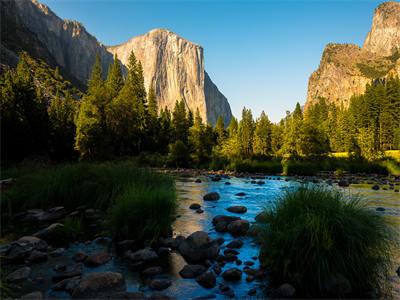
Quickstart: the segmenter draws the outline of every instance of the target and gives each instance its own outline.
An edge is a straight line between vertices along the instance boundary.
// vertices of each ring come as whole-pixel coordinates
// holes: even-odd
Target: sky
[[[243,106],[252,109],[254,119],[264,110],[272,121],[277,122],[284,116],[287,110],[293,110],[297,102],[304,106],[307,92],[308,80],[311,73],[318,68],[323,50],[328,43],[353,43],[361,47],[371,25],[375,7],[383,2],[371,0],[342,1],[324,0],[248,1],[208,0],[178,0],[172,1],[130,0],[38,0],[46,5],[61,18],[76,20],[82,23],[89,32],[105,45],[120,45],[135,36],[143,34],[155,28],[166,28],[187,39],[204,47],[205,69],[219,89],[228,99],[234,116],[240,117]]]

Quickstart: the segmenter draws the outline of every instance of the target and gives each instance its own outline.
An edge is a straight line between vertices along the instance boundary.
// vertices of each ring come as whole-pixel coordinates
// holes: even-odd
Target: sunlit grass
[[[387,296],[389,272],[392,266],[391,261],[392,250],[395,246],[393,225],[381,214],[367,208],[357,199],[347,199],[339,192],[314,186],[313,187],[287,191],[280,197],[273,208],[267,211],[269,216],[266,221],[265,232],[260,258],[263,266],[272,270],[272,279],[278,283],[287,282],[293,284],[298,292],[298,296],[329,297],[342,296],[367,297],[371,291],[376,291],[380,295]],[[339,289],[336,296],[326,288],[333,274],[339,274],[348,279],[352,287],[352,295],[343,295]]]

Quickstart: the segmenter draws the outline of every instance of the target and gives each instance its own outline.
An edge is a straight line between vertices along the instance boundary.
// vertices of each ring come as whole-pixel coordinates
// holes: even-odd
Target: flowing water
[[[174,235],[182,235],[187,236],[196,231],[204,231],[214,238],[221,237],[225,238],[225,243],[221,246],[223,251],[226,244],[234,239],[229,233],[217,233],[212,226],[212,218],[217,215],[228,215],[239,216],[251,223],[255,223],[255,217],[265,208],[271,206],[284,189],[293,188],[301,184],[295,181],[286,181],[281,178],[273,176],[268,178],[263,185],[252,184],[249,178],[232,178],[214,182],[206,177],[200,177],[202,183],[194,183],[195,178],[177,178],[176,183],[178,192],[179,204],[176,221],[174,221],[173,228]],[[67,249],[62,256],[51,258],[45,263],[34,265],[32,268],[33,286],[47,291],[47,296],[64,298],[69,294],[51,291],[51,276],[56,273],[51,269],[57,261],[68,265],[73,264],[71,258],[76,250],[81,249],[89,253],[107,249],[113,253],[113,259],[105,265],[92,269],[84,267],[84,274],[93,271],[112,271],[124,273],[128,291],[141,291],[148,295],[152,293],[147,284],[147,279],[142,277],[139,271],[131,268],[121,259],[116,255],[113,249],[95,242],[85,244],[77,243]],[[206,289],[198,285],[194,279],[183,279],[178,273],[186,263],[182,257],[177,253],[172,252],[168,261],[156,262],[164,268],[164,273],[156,277],[171,279],[172,285],[164,291],[168,295],[182,299],[187,299],[199,296],[204,296],[216,298],[225,298],[218,287],[218,283],[224,283],[229,285],[237,298],[247,297],[250,289],[256,288],[258,298],[263,296],[263,288],[269,282],[246,282],[244,272],[242,279],[235,283],[225,282],[221,276],[217,276],[217,287],[210,289]],[[400,224],[400,195],[392,190],[383,190],[375,191],[366,185],[353,185],[349,188],[331,187],[343,190],[345,194],[351,195],[360,194],[372,210],[382,206],[385,210],[379,213],[387,215],[398,228]],[[238,258],[243,262],[250,261],[254,262],[253,268],[259,268],[258,258],[259,248],[250,237],[240,237],[244,243],[239,250]],[[393,292],[394,298],[400,298],[400,283],[395,271],[400,264],[399,254],[396,259],[396,266],[392,269],[394,286]],[[247,212],[243,214],[229,213],[226,208],[234,205],[242,205],[247,207]],[[203,201],[204,194],[212,191],[218,192],[221,197],[219,201]],[[204,212],[200,214],[188,208],[193,202],[201,205]],[[236,267],[243,270],[244,265],[237,266],[235,262],[227,263],[222,269],[223,271],[229,268]],[[240,197],[234,195],[241,192],[247,195]],[[225,185],[226,181],[230,181],[231,185]],[[399,185],[394,187],[399,189]]]

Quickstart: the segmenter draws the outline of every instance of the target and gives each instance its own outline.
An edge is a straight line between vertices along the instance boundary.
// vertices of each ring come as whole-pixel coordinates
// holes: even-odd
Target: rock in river
[[[206,267],[202,265],[192,265],[188,264],[190,265],[185,265],[181,271],[178,273],[184,278],[194,278],[206,271]]]
[[[68,270],[55,274],[52,279],[56,282],[69,278],[82,275],[83,271],[83,265],[80,263],[72,266],[70,270]]]
[[[187,238],[179,245],[179,251],[184,258],[189,262],[194,262],[194,263],[203,261],[207,259],[215,259],[219,252],[219,245],[217,241],[208,236],[207,232],[198,231],[193,233]]]
[[[124,256],[134,262],[140,261],[147,262],[152,261],[158,258],[158,257],[157,253],[150,248],[145,248],[134,252],[133,252],[129,250],[125,252]]]
[[[97,267],[106,263],[111,259],[111,257],[108,253],[104,252],[96,252],[87,257],[84,262],[86,267]]]
[[[237,213],[243,213],[247,212],[247,208],[244,206],[232,206],[226,209],[230,212]]]
[[[81,298],[103,298],[110,297],[113,293],[125,291],[126,285],[124,277],[121,273],[111,272],[93,272],[84,276],[80,281],[78,285],[72,294],[72,298],[76,299]]]
[[[167,288],[172,284],[170,280],[166,279],[156,279],[151,282],[149,287],[154,290],[163,290]]]
[[[31,268],[27,267],[24,267],[20,268],[11,273],[6,277],[7,281],[14,283],[20,282],[24,281],[28,279],[31,273]]]
[[[234,221],[238,220],[242,220],[241,219],[240,217],[228,216],[222,215],[218,215],[213,218],[212,222],[215,227],[216,231],[220,232],[224,232],[228,231],[228,225]]]
[[[64,234],[64,225],[60,223],[55,223],[43,229],[38,232],[37,232],[32,236],[43,239],[47,241],[50,241],[62,238],[62,237]]]
[[[77,262],[81,262],[85,260],[88,256],[83,250],[80,249],[76,251],[73,256],[73,260]]]
[[[215,287],[216,283],[216,278],[215,274],[211,271],[207,271],[200,275],[196,278],[196,282],[200,285],[206,288],[211,288]]]
[[[157,266],[153,266],[153,267],[146,268],[142,273],[143,275],[148,276],[154,276],[162,273],[162,271],[163,271],[161,267]]]
[[[197,203],[192,203],[194,204],[191,204],[189,208],[195,210],[199,209],[201,206],[201,205]]]
[[[227,228],[228,232],[229,232],[234,235],[241,235],[246,234],[249,228],[249,222],[246,220],[237,220],[230,223]]]
[[[216,192],[211,192],[204,195],[203,199],[206,201],[215,201],[220,199],[220,195]]]
[[[231,268],[222,273],[222,276],[225,280],[230,281],[236,281],[241,279],[242,275],[242,271],[236,268]]]
[[[227,244],[227,247],[230,248],[238,248],[242,247],[243,243],[241,240],[237,239],[234,240]]]

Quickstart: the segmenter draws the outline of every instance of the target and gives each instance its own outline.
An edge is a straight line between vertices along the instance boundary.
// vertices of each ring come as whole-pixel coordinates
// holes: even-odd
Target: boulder
[[[17,283],[22,282],[28,279],[31,273],[31,268],[27,267],[22,267],[7,275],[6,280],[13,283]]]
[[[48,246],[48,244],[43,240],[37,237],[31,236],[24,236],[17,240],[18,243],[30,243],[36,251],[37,250],[46,250]]]
[[[238,248],[242,247],[243,243],[241,240],[237,239],[234,240],[227,244],[227,247],[230,248]]]
[[[49,241],[58,240],[63,237],[65,233],[64,230],[64,225],[60,223],[55,223],[35,233],[33,236],[36,237]]]
[[[187,238],[179,245],[179,251],[184,258],[189,262],[194,262],[194,263],[203,261],[207,259],[212,259],[212,260],[216,258],[219,252],[219,245],[217,241],[209,237],[207,233],[202,231],[198,231],[193,233]]]
[[[241,279],[242,275],[242,271],[236,268],[232,268],[223,272],[222,275],[223,278],[228,281],[237,281]]]
[[[87,257],[84,262],[85,266],[90,267],[97,267],[104,264],[111,260],[111,255],[105,252],[96,252]]]
[[[204,212],[204,210],[200,208],[196,210],[196,213],[200,214]]]
[[[73,260],[77,262],[81,262],[85,260],[88,256],[83,250],[80,249],[76,251],[73,256]]]
[[[162,273],[163,269],[159,266],[154,266],[152,267],[146,268],[142,273],[143,275],[148,276],[154,276]]]
[[[229,224],[237,220],[241,220],[241,218],[240,217],[228,216],[222,215],[218,215],[213,218],[212,223],[215,227],[216,231],[221,232],[226,232]]]
[[[229,232],[234,235],[245,235],[249,228],[249,221],[245,220],[237,220],[230,223],[227,228],[228,232]]]
[[[150,286],[149,284],[150,289],[155,290],[163,290],[167,288],[172,284],[170,280],[166,279],[156,279],[152,281],[151,280]]]
[[[192,203],[194,204],[191,204],[189,208],[195,210],[199,209],[201,207],[200,204],[196,203]]]
[[[77,276],[75,277],[69,278],[62,280],[58,282],[52,286],[52,290],[57,291],[67,290],[67,286],[69,292],[73,292],[73,291],[77,286],[79,284],[80,278],[81,277]],[[73,280],[73,284],[71,283]]]
[[[215,274],[211,271],[207,271],[203,273],[196,278],[196,282],[200,285],[206,288],[212,288],[216,286],[216,278]]]
[[[123,298],[130,300],[146,300],[148,299],[146,295],[144,293],[140,292],[126,292],[124,296],[126,296]],[[119,296],[118,298],[120,298]]]
[[[262,223],[266,222],[269,216],[269,214],[267,212],[263,211],[262,212],[258,214],[255,218],[256,222]]]
[[[29,210],[28,210],[24,213],[22,215],[21,221],[25,223],[37,222],[39,219],[44,213],[45,212],[41,209],[31,209]]]
[[[38,263],[46,261],[48,259],[48,255],[45,253],[37,250],[33,250],[35,251],[32,251],[28,258],[28,262],[33,263]]]
[[[238,192],[240,193],[235,194],[235,196],[243,196],[247,195],[243,192]]]
[[[376,185],[372,186],[372,189],[375,190],[379,190],[379,185],[375,184]]]
[[[34,291],[36,292],[32,292],[28,294],[23,295],[20,299],[23,300],[40,300],[44,299],[42,292],[38,291]]]
[[[190,265],[185,265],[179,273],[183,278],[194,278],[206,271],[206,267],[202,265],[192,265],[188,264]]]
[[[81,263],[73,265],[69,270],[68,270],[55,274],[52,278],[53,281],[56,282],[69,278],[78,276],[82,275],[83,271],[83,266]]]
[[[226,209],[230,212],[237,213],[243,213],[247,212],[247,208],[244,206],[232,206]]]
[[[124,256],[133,262],[139,262],[137,261],[148,262],[153,261],[157,259],[158,259],[158,257],[157,253],[150,248],[145,248],[134,252],[133,252],[129,250],[127,252],[126,251]]]
[[[66,215],[66,211],[64,207],[60,206],[59,207],[55,207],[50,209],[46,211],[43,214],[42,213],[38,219],[40,222],[52,222],[58,220],[62,218]]]
[[[53,266],[53,269],[56,273],[57,272],[65,271],[66,269],[66,265],[64,264],[57,264]]]
[[[195,183],[201,183],[202,182],[201,179],[197,179],[196,178]]]
[[[285,298],[290,298],[294,296],[295,292],[295,288],[291,285],[287,283],[281,284],[278,288],[279,293]]]
[[[154,292],[149,298],[149,300],[167,300],[171,299],[167,294],[160,292]]]
[[[203,200],[208,201],[215,201],[220,199],[220,195],[216,192],[211,192],[204,195]]]
[[[125,291],[126,285],[124,277],[121,273],[111,272],[93,272],[86,275],[80,280],[78,285],[75,289],[72,294],[72,298],[76,299],[81,298],[99,298],[110,297],[113,293]]]

